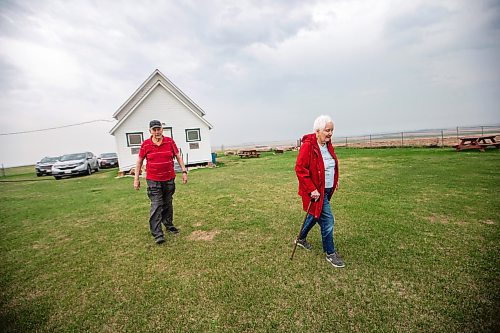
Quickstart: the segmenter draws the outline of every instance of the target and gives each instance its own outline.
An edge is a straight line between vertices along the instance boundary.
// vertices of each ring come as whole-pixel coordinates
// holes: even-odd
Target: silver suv
[[[52,174],[56,180],[58,180],[65,176],[72,176],[81,174],[85,174],[90,175],[94,170],[95,172],[99,171],[99,165],[98,161],[96,157],[93,153],[89,152],[82,152],[84,153],[67,154],[62,156],[59,161],[55,163],[52,167]]]

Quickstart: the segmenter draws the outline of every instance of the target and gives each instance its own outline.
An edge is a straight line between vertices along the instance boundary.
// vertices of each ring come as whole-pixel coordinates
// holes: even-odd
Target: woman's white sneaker
[[[331,263],[334,267],[340,268],[345,267],[345,265],[342,259],[337,253],[338,252],[334,252],[334,253],[326,255],[326,260]]]

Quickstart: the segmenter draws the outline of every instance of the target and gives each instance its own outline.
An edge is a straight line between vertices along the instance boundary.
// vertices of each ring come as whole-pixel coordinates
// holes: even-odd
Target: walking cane
[[[297,236],[293,250],[290,260],[293,260],[294,254],[296,250],[297,244],[297,242],[301,234],[304,227],[307,216],[309,213],[310,208],[313,200],[311,199],[309,202],[307,210],[305,215],[304,220]]]

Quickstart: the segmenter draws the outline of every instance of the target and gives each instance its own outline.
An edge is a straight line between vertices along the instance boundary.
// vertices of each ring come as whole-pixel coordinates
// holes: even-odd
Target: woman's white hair
[[[315,133],[318,130],[323,130],[325,129],[327,124],[330,123],[334,124],[330,116],[326,115],[319,115],[314,122],[314,124],[313,129]]]

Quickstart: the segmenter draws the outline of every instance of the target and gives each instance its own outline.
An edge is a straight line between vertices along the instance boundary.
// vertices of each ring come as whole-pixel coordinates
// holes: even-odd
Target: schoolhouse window
[[[200,130],[199,128],[195,129],[186,129],[186,141],[189,142],[197,141],[201,141]]]
[[[143,140],[143,134],[142,132],[140,133],[128,133],[126,134],[127,138],[127,143],[128,147],[139,146],[142,144]]]

